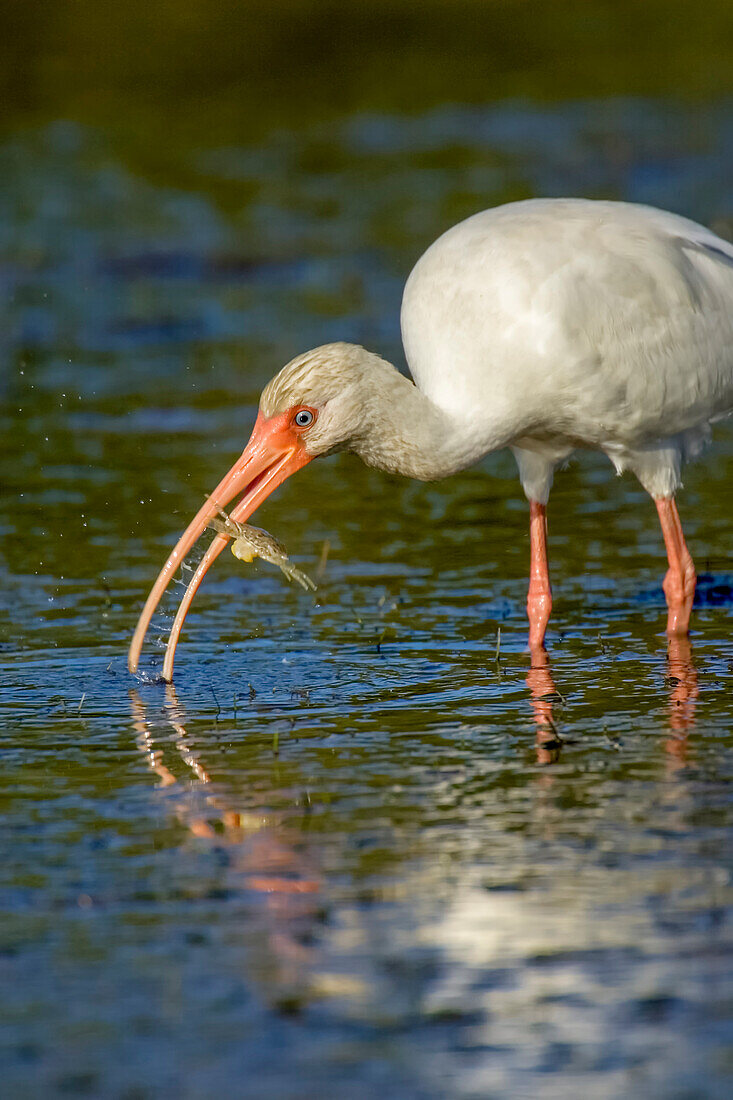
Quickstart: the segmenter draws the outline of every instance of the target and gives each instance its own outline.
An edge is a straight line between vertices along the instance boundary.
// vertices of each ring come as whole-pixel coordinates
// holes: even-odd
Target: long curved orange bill
[[[128,653],[128,666],[131,673],[136,673],[144,640],[152,617],[173,576],[212,518],[238,495],[245,493],[231,513],[232,519],[243,523],[269,495],[290,475],[307,464],[313,458],[305,449],[299,436],[293,430],[289,413],[282,413],[266,420],[260,411],[247,446],[241,456],[213,491],[186,529],[168,558],[149,594],[137,624]],[[225,535],[217,535],[201,561],[182,599],[169,637],[163,669],[163,679],[171,680],[176,645],[190,604],[207,570],[230,539]]]

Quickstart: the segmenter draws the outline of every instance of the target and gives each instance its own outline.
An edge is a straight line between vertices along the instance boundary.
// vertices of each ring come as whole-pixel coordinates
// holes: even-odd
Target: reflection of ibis
[[[696,578],[674,501],[683,459],[697,453],[708,438],[710,423],[733,409],[733,247],[691,221],[647,207],[581,200],[537,200],[511,204],[475,215],[442,235],[419,260],[407,282],[401,311],[404,346],[415,385],[376,355],[350,344],[327,344],[294,359],[265,387],[253,433],[244,451],[189,525],[160,573],[143,610],[130,648],[129,667],[135,671],[148,623],[170,579],[213,515],[242,492],[231,518],[243,522],[278,485],[313,458],[337,449],[353,450],[370,466],[424,480],[441,478],[466,468],[490,451],[511,446],[530,507],[529,641],[532,649],[542,646],[551,606],[546,546],[546,506],[555,468],[578,446],[604,451],[618,470],[632,470],[655,501],[670,563],[664,584],[670,633],[687,632]],[[175,647],[188,607],[206,571],[228,540],[219,534],[205,554],[182,601],[169,640],[163,676],[171,678]]]

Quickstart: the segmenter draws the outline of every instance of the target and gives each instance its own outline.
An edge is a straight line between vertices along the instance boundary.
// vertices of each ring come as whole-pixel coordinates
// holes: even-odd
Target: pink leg
[[[552,606],[552,598],[547,559],[547,525],[545,505],[530,501],[530,549],[531,553],[529,586],[527,604],[527,611],[529,622],[529,649],[533,651],[544,647],[544,637]]]
[[[685,542],[681,524],[674,499],[670,498],[656,498],[655,502],[659,516],[669,563],[669,568],[664,579],[663,586],[668,607],[667,634],[687,634],[696,585],[696,575],[693,561]]]

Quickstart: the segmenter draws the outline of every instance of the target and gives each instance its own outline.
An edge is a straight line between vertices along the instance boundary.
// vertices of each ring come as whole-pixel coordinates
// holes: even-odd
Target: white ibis
[[[305,353],[286,365],[263,390],[256,423],[244,452],[199,510],[165,563],[142,611],[129,651],[129,669],[135,672],[148,624],[173,574],[213,516],[243,492],[231,518],[243,522],[283,480],[318,456],[347,448],[373,467],[423,480],[439,479],[460,471],[494,450],[511,446],[530,509],[529,649],[541,651],[552,603],[547,557],[546,507],[555,469],[576,447],[601,450],[619,471],[631,470],[656,503],[670,565],[664,581],[670,635],[687,633],[696,579],[674,500],[683,460],[697,454],[710,435],[710,424],[733,410],[733,246],[694,222],[653,208],[616,202],[560,199],[517,202],[479,213],[444,233],[417,262],[405,286],[401,317],[403,341],[414,383],[378,356],[358,346],[336,342]],[[205,573],[229,540],[219,533],[208,548],[183,597],[168,642],[163,677],[171,680],[175,647],[189,606]]]

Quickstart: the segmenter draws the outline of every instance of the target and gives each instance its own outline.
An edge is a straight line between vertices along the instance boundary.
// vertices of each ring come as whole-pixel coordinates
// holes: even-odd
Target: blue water
[[[316,598],[288,586],[272,566],[244,566],[224,554],[199,594],[178,651],[175,693],[154,682],[180,586],[163,605],[137,680],[126,673],[125,650],[144,595],[180,530],[246,443],[262,383],[294,353],[335,338],[359,341],[400,362],[398,310],[402,281],[423,248],[448,225],[488,204],[529,195],[575,193],[653,202],[725,229],[732,214],[733,127],[727,105],[619,99],[537,106],[528,101],[472,108],[450,105],[411,116],[371,111],[270,134],[257,143],[191,147],[178,182],[143,177],[100,130],[65,121],[20,129],[0,147],[2,283],[0,710],[3,754],[0,845],[0,1037],[5,1095],[143,1098],[382,1098],[605,1097],[728,1098],[733,1054],[731,1023],[731,521],[732,433],[723,425],[711,453],[687,473],[679,505],[702,580],[691,643],[666,652],[662,587],[663,547],[650,500],[597,456],[582,456],[558,477],[549,512],[554,599],[549,667],[531,670],[524,649],[528,519],[510,456],[500,454],[447,482],[425,487],[366,470],[348,455],[313,464],[267,503],[260,518],[313,574],[325,560]]]

